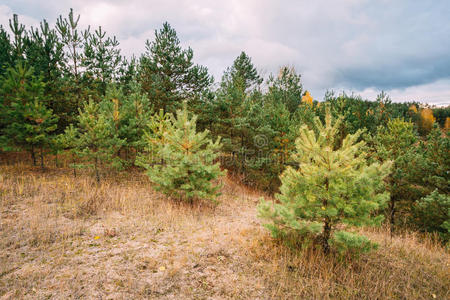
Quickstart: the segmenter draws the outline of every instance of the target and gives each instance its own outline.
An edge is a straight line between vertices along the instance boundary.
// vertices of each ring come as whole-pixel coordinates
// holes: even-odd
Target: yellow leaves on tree
[[[413,112],[413,113],[417,114],[418,110],[416,106],[413,104],[409,107],[409,111]]]
[[[420,120],[419,124],[420,130],[421,131],[424,133],[426,133],[430,132],[432,128],[434,123],[436,120],[431,109],[429,108],[423,108],[420,112]]]
[[[450,117],[447,117],[445,122],[444,129],[448,131],[450,128]]]
[[[313,102],[313,97],[310,95],[309,91],[306,91],[304,96],[303,96],[301,101],[303,102],[301,103],[306,103],[311,106],[312,106]]]

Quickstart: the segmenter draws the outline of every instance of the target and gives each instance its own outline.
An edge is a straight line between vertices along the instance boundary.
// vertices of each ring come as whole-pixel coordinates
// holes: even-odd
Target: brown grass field
[[[318,251],[310,250],[294,251],[273,240],[256,217],[256,204],[262,194],[238,184],[229,178],[222,179],[224,183],[219,205],[215,206],[203,203],[191,205],[175,202],[152,190],[147,178],[138,170],[116,174],[110,174],[98,185],[89,174],[81,173],[75,178],[69,168],[49,168],[43,171],[17,158],[3,158],[0,168],[0,299],[449,299],[450,275],[450,259],[448,251],[429,238],[421,238],[415,233],[403,233],[391,238],[385,229],[363,229],[364,233],[380,244],[379,249],[358,259],[339,259],[333,256],[325,257]]]

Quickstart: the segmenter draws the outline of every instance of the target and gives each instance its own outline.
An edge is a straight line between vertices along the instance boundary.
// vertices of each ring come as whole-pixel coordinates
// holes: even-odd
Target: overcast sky
[[[78,0],[0,0],[0,24],[6,26],[13,13],[17,13],[21,21],[29,25],[38,24],[43,17],[53,24],[60,14],[66,15],[71,7],[81,16],[80,25],[102,26],[109,34],[115,34],[121,43],[122,53],[126,55],[140,55],[144,49],[145,40],[153,38],[155,29],[160,28],[163,22],[167,21],[175,28],[182,43],[193,48],[195,61],[208,67],[218,81],[223,71],[243,49],[251,57],[259,71],[266,77],[283,65],[293,66],[301,74],[304,86],[315,98],[321,101],[326,90],[354,92],[372,100],[383,89],[396,101],[414,100],[436,104],[450,104],[450,0],[366,0],[321,0],[309,1],[291,0],[281,1],[251,0],[205,1],[185,0],[112,0],[106,1]]]

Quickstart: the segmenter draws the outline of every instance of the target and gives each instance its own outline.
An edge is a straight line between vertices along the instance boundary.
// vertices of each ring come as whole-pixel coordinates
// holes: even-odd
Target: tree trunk
[[[330,221],[328,217],[325,218],[325,219],[323,232],[321,237],[321,241],[323,252],[324,254],[328,254],[330,251],[329,243],[328,242],[330,238],[331,234],[331,228]]]
[[[41,169],[44,170],[44,160],[43,149],[44,148],[40,147],[40,159]]]
[[[395,220],[395,199],[392,198],[391,197],[389,206],[390,210],[389,214],[390,226],[390,231],[391,239],[394,232]]]
[[[34,150],[34,146],[32,146],[30,152],[31,152],[32,162],[33,160],[33,165],[36,166],[36,159]]]
[[[241,150],[242,154],[241,161],[241,175],[244,176],[245,170],[245,166],[244,168],[246,155],[244,149],[244,138],[242,132],[241,134]]]
[[[321,237],[321,241],[323,252],[324,254],[328,254],[330,251],[329,243],[328,242],[330,238],[331,234],[331,221],[328,215],[324,219],[324,223],[323,232]],[[328,192],[329,189],[329,179],[325,177],[325,187]],[[326,208],[328,203],[328,199],[324,198],[322,202],[324,208],[325,207]]]
[[[75,157],[73,153],[72,154],[72,159],[73,169],[73,173],[75,178],[77,177],[75,165]]]
[[[98,159],[99,158],[95,157],[95,166],[94,164],[95,169],[96,179],[97,183],[100,183],[100,179],[98,167]]]

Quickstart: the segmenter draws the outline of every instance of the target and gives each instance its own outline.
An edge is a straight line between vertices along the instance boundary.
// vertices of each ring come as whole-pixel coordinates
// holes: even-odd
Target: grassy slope
[[[168,299],[270,299],[274,298],[285,299],[428,299],[449,297],[449,253],[430,241],[420,241],[413,233],[391,239],[383,230],[364,231],[373,239],[380,243],[380,249],[355,261],[340,262],[334,258],[327,258],[314,251],[294,253],[275,243],[261,227],[254,208],[260,195],[226,179],[220,206],[197,205],[193,206],[175,203],[152,191],[145,177],[138,174],[130,174],[108,179],[97,185],[87,176],[73,177],[69,170],[49,170],[44,173],[23,165],[9,166],[1,165],[0,173],[0,299],[65,299],[70,298],[125,299],[155,298]]]

